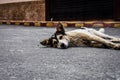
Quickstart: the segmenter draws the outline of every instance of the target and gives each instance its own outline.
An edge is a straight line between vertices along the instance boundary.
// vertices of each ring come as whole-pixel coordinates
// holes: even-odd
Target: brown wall
[[[0,4],[0,20],[19,20],[34,21],[38,21],[45,20],[45,0],[40,0],[38,1],[23,2],[15,3],[4,4]]]
[[[41,1],[39,0],[0,0],[0,4],[11,3],[20,2],[33,1]]]

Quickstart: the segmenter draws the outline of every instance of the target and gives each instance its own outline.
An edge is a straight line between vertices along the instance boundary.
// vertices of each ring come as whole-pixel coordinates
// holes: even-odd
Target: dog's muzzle
[[[67,49],[69,45],[68,46],[69,42],[65,39],[63,40],[59,40],[58,47],[59,48],[63,49]]]
[[[67,49],[69,47],[67,46],[66,46],[63,42],[60,46],[61,49]]]

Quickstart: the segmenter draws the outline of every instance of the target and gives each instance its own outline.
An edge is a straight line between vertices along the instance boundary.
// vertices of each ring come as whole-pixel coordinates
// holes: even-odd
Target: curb
[[[120,22],[116,21],[62,21],[61,22],[62,23],[64,27],[74,27],[78,28],[83,26],[88,27],[105,27],[103,28],[109,27],[116,28],[120,28]],[[19,25],[28,26],[43,27],[55,27],[55,24],[56,26],[58,22],[60,22],[60,21],[36,21],[37,22],[33,21],[0,21],[0,25],[4,24],[9,25]]]

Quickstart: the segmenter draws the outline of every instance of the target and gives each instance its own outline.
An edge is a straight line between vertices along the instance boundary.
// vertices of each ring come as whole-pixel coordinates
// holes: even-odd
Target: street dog
[[[110,36],[104,33],[104,29],[102,27],[100,30],[96,30],[91,28],[82,27],[79,29],[74,30],[66,32],[65,31],[65,30],[62,24],[60,23],[59,22],[56,28],[56,31],[51,37],[40,42],[40,44],[44,46],[57,48],[66,49],[70,47],[76,47],[85,46],[92,47],[107,48],[116,49],[120,50],[120,38],[115,38],[117,37]]]

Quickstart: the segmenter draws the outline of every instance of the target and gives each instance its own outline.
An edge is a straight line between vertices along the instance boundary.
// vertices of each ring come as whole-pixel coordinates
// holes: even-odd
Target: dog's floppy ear
[[[63,25],[59,22],[56,28],[56,33],[63,34],[65,34],[65,31]]]

